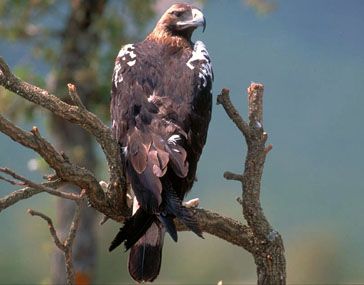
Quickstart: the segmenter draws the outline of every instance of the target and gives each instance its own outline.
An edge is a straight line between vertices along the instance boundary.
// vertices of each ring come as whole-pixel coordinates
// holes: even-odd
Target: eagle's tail
[[[128,266],[129,272],[133,279],[138,282],[152,282],[158,275],[160,270],[161,264],[163,243],[165,232],[164,228],[158,223],[154,222],[149,228],[146,232],[131,248],[129,258],[129,262]]]
[[[165,229],[155,214],[149,214],[140,207],[135,213],[135,214],[128,219],[115,237],[108,250],[111,251],[117,247],[123,242],[126,250],[130,249],[129,262],[129,272],[133,279],[138,282],[151,282],[158,276],[160,269],[161,263],[163,242],[165,233]]]

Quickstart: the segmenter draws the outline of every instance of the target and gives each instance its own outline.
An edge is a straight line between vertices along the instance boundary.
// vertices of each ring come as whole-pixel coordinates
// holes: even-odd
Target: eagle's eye
[[[173,11],[169,13],[178,18],[179,17],[183,14],[183,11]]]

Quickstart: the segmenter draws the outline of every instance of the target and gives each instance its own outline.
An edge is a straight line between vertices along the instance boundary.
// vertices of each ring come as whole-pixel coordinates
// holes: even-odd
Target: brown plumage
[[[173,219],[177,218],[198,235],[202,234],[192,214],[181,205],[185,195],[191,188],[195,179],[197,164],[205,143],[211,114],[211,90],[213,77],[210,59],[204,44],[199,41],[192,43],[191,36],[194,30],[199,26],[205,27],[205,20],[201,11],[187,4],[175,4],[164,13],[151,34],[142,42],[123,46],[116,59],[112,82],[111,115],[114,135],[122,147],[127,177],[135,194],[137,206],[132,217],[128,219],[110,246],[110,251],[123,242],[127,249],[131,248],[129,259],[129,272],[136,281],[153,281],[159,273],[164,235],[166,230],[176,242],[177,234]]]

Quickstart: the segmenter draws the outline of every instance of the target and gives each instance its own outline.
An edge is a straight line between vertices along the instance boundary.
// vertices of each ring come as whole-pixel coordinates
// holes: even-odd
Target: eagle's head
[[[178,40],[178,38],[186,41],[190,42],[193,31],[199,26],[203,27],[203,32],[206,26],[206,22],[205,18],[203,14],[199,9],[188,4],[183,3],[179,3],[171,6],[161,17],[152,33],[148,37],[149,39],[156,40],[161,40],[164,42],[168,41],[168,37],[171,41],[173,39]]]

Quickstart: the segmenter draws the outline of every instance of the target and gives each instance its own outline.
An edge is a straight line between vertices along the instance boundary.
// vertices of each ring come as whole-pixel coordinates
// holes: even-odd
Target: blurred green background
[[[232,99],[242,114],[246,115],[246,88],[252,80],[265,84],[264,125],[273,147],[266,160],[261,197],[264,210],[271,224],[282,234],[286,250],[288,282],[294,284],[323,284],[364,283],[364,220],[363,144],[364,94],[364,2],[359,0],[243,1],[234,0],[224,1],[203,1],[202,8],[208,23],[205,33],[195,32],[194,39],[202,39],[208,47],[215,73],[214,98],[224,86],[230,88]],[[0,284],[49,284],[50,253],[54,246],[45,223],[28,215],[25,210],[30,207],[54,216],[55,199],[42,193],[0,213]],[[161,273],[156,284],[216,284],[220,279],[226,284],[255,283],[256,275],[254,262],[251,256],[239,248],[208,235],[202,240],[189,233],[181,233],[177,245],[166,236]],[[214,106],[208,139],[198,170],[198,181],[189,197],[200,197],[201,206],[231,217],[242,220],[241,209],[234,199],[241,194],[239,184],[223,180],[222,174],[226,170],[241,172],[246,149],[244,141],[220,106]],[[127,254],[122,251],[107,253],[108,245],[119,225],[109,221],[103,226],[98,226],[98,254],[96,284],[131,283],[127,270]],[[42,57],[33,56],[32,42],[11,40],[0,35],[0,55],[20,74],[34,73],[33,82],[38,84],[48,74],[50,67]],[[31,170],[36,154],[15,144],[0,133],[0,165],[9,167],[36,180],[40,179],[42,172]],[[136,36],[142,40],[160,15],[160,10],[172,3],[164,0],[157,3],[154,16]],[[21,125],[28,129],[37,124],[45,134],[47,124],[42,113],[37,112],[33,121],[22,121]],[[4,195],[15,189],[0,180],[0,196]],[[63,25],[52,17],[48,17],[49,25]],[[100,164],[98,177],[105,177],[104,164]],[[112,70],[108,69],[102,76],[110,79]],[[67,9],[67,5],[61,6],[60,15]],[[104,92],[106,100],[110,93]],[[47,48],[52,49],[52,41]]]

